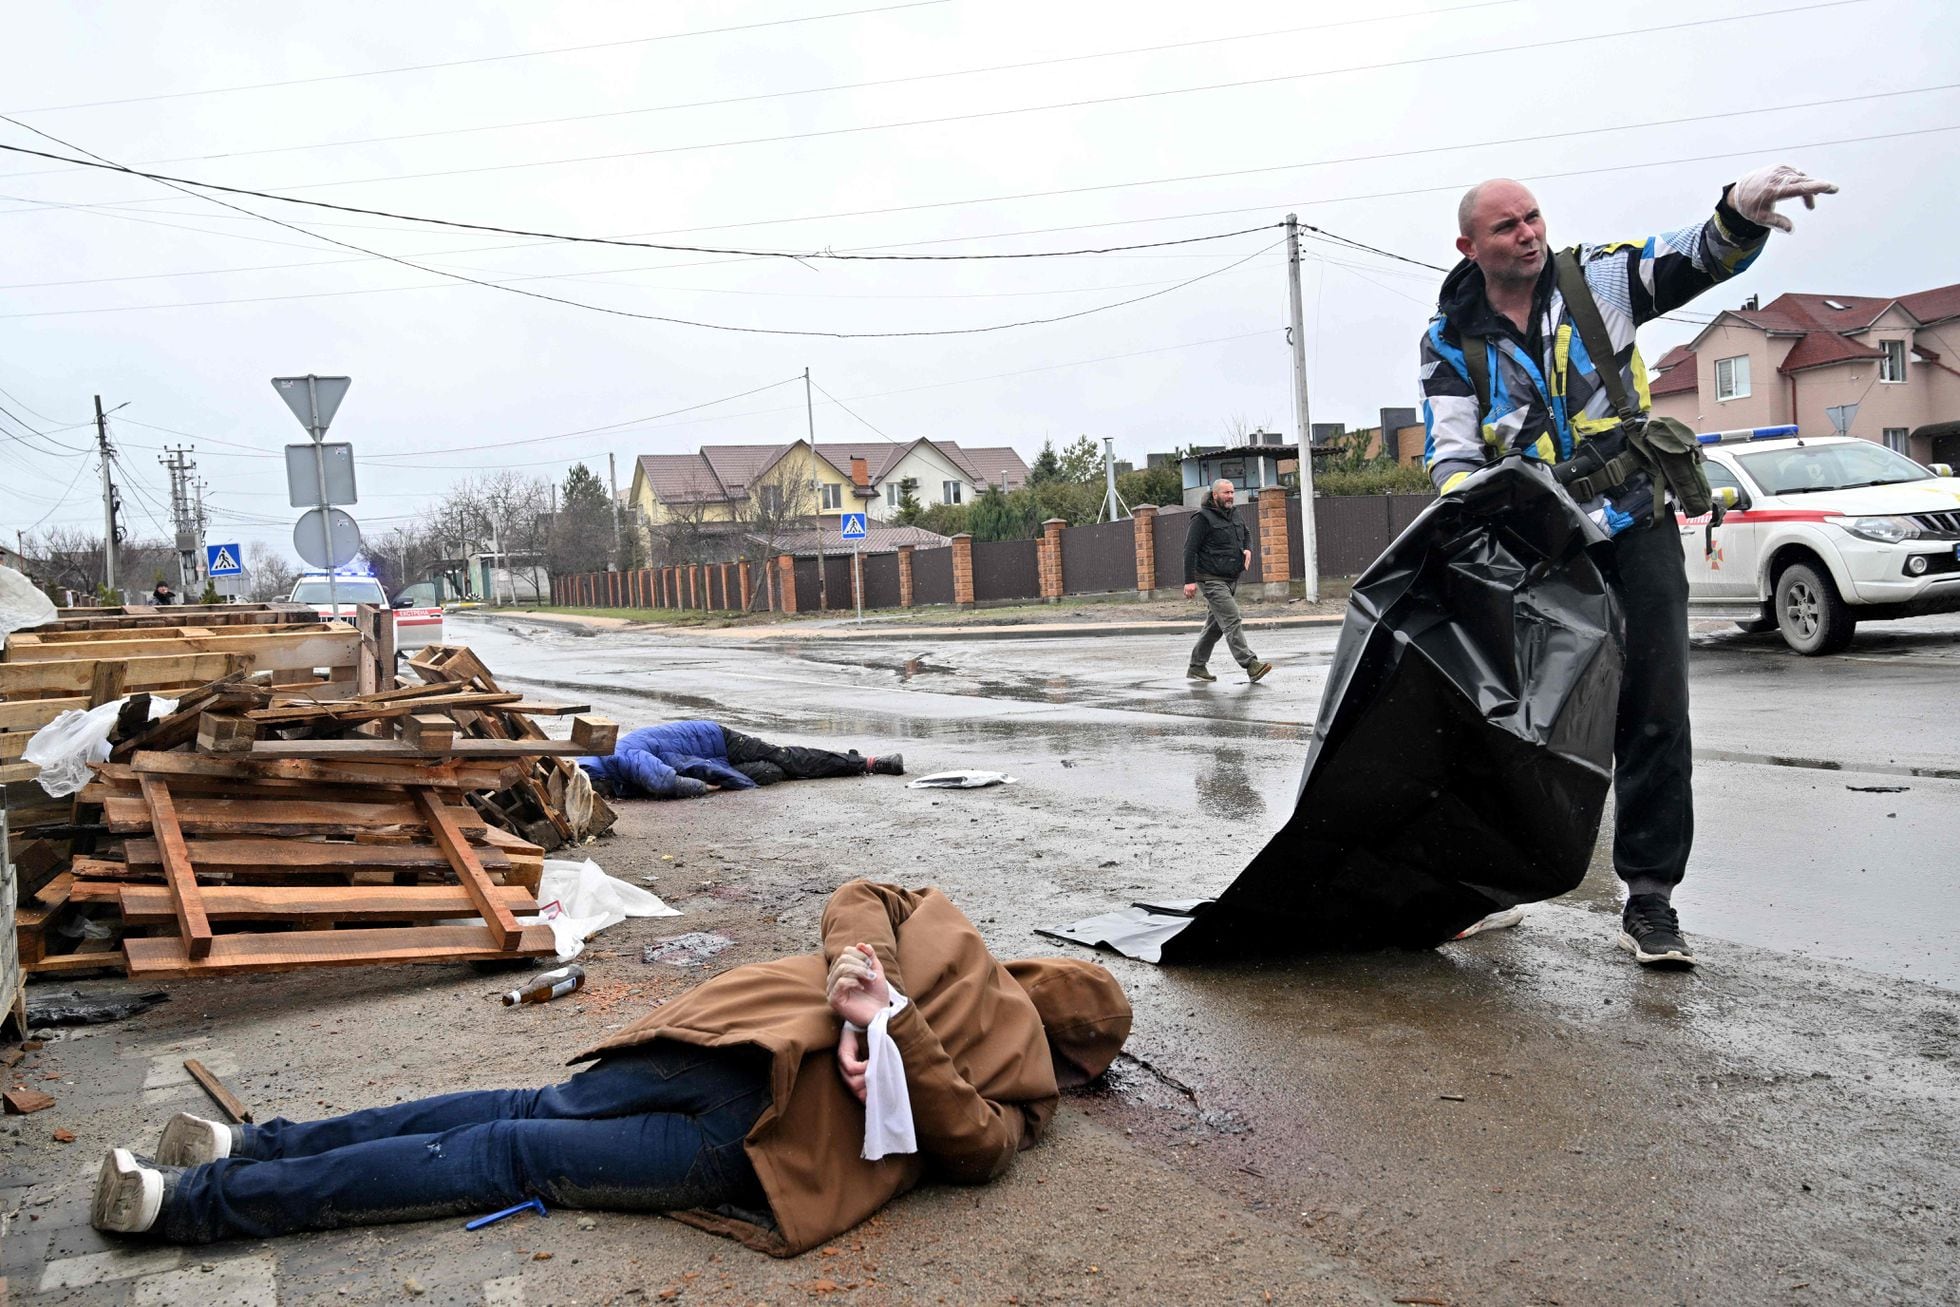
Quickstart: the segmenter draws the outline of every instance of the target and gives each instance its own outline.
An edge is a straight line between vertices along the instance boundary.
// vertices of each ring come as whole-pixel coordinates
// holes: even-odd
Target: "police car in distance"
[[[1708,516],[1680,519],[1691,605],[1755,606],[1757,615],[1740,623],[1748,631],[1780,630],[1789,647],[1806,656],[1837,652],[1850,643],[1857,622],[1960,611],[1960,481],[1944,463],[1927,468],[1879,444],[1853,437],[1799,437],[1792,426],[1702,434],[1708,478],[1718,497],[1733,502],[1721,524],[1710,530]]]
[[[371,575],[336,573],[332,579],[332,598],[330,602],[328,574],[324,572],[307,572],[296,581],[287,602],[313,608],[321,621],[339,619],[351,622],[360,604],[387,608],[391,607],[381,582]],[[404,628],[419,628],[418,634],[432,637],[440,643],[443,612],[441,606],[421,607],[400,604],[393,605],[398,633]]]

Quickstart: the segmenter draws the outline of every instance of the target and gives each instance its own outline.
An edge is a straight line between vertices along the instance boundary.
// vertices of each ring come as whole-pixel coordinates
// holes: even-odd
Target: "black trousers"
[[[1614,539],[1610,580],[1621,599],[1626,623],[1626,659],[1616,721],[1614,781],[1615,823],[1613,854],[1615,870],[1631,892],[1668,894],[1683,878],[1693,840],[1692,749],[1689,719],[1687,610],[1688,587],[1678,527],[1671,511],[1656,526],[1631,528]]]
[[[843,753],[811,748],[775,745],[723,726],[729,764],[762,786],[786,779],[794,780],[865,775],[866,760],[855,752]]]

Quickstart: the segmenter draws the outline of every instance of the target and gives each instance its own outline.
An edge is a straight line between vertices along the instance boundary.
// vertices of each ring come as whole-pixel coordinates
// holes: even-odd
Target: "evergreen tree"
[[[1079,484],[1102,479],[1104,459],[1102,445],[1085,434],[1080,436],[1063,451],[1059,459],[1059,480]]]
[[[547,548],[550,570],[557,575],[600,570],[606,568],[613,541],[613,511],[611,499],[603,484],[582,462],[571,468],[562,488],[557,516],[551,531]]]
[[[1061,475],[1061,465],[1051,439],[1045,439],[1041,450],[1031,466],[1027,484],[1033,486],[1060,479]]]

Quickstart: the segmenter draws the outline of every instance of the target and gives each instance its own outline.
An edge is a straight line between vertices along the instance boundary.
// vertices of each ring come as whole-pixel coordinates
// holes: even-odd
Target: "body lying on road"
[[[984,1184],[1042,1136],[1063,1088],[1085,1085],[1107,1069],[1130,1032],[1131,1007],[1105,968],[1075,959],[995,960],[974,926],[939,892],[854,881],[835,891],[822,918],[822,952],[734,967],[571,1060],[597,1062],[554,1087],[455,1093],[314,1122],[230,1126],[181,1114],[165,1128],[155,1161],[115,1148],[101,1167],[91,1220],[99,1228],[177,1244],[481,1213],[538,1198],[552,1206],[664,1212],[778,1256],[793,1256],[848,1230],[924,1179]]]
[[[903,774],[903,758],[896,754],[866,757],[856,751],[840,752],[796,746],[778,746],[704,719],[640,727],[619,738],[611,755],[582,757],[577,760],[601,793],[611,797],[683,798],[704,795],[710,788],[747,789],[780,781],[852,776]]]

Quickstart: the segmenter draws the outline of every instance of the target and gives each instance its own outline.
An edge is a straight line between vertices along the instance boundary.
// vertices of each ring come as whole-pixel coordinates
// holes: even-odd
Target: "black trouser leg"
[[[1614,539],[1614,582],[1623,606],[1627,631],[1626,661],[1616,721],[1614,785],[1615,806],[1614,867],[1631,892],[1669,894],[1684,876],[1693,838],[1692,761],[1688,686],[1687,583],[1678,528],[1671,513],[1653,528],[1634,527]]]
[[[780,770],[786,779],[810,779],[865,775],[866,761],[861,755],[794,746],[778,746],[723,726],[729,762],[739,770],[746,770],[746,764],[767,763]]]

